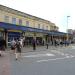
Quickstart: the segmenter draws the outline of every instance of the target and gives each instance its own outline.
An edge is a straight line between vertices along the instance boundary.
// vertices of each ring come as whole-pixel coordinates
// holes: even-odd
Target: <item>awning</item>
[[[52,31],[46,30],[35,28],[29,27],[18,25],[8,23],[0,22],[0,28],[6,29],[9,30],[17,30],[26,31],[35,32],[44,33],[50,35],[58,35],[56,36],[66,35],[66,33],[57,31]]]
[[[20,30],[25,31],[26,29],[22,26],[12,24],[1,22],[0,23],[0,28],[8,29],[11,30],[9,29]]]
[[[18,25],[8,23],[0,22],[0,28],[3,28],[9,30],[19,30],[24,31],[37,32],[50,34],[48,33],[51,33],[47,30],[40,29],[36,28],[29,27]]]

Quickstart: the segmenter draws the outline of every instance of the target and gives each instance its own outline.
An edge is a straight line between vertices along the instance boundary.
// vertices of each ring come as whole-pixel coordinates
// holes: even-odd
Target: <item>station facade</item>
[[[54,39],[52,38],[57,38],[61,39],[66,38],[66,33],[60,32],[58,30],[59,28],[53,23],[47,20],[34,16],[28,14],[23,12],[21,12],[17,10],[15,10],[11,8],[1,5],[0,6],[0,37],[2,37],[6,40],[7,44],[8,45],[10,41],[14,38],[15,39],[22,37],[23,37],[30,42],[28,43],[31,44],[32,39],[35,38],[36,38],[36,41],[37,39],[40,43],[40,45],[43,40],[46,42],[50,42],[50,41]]]

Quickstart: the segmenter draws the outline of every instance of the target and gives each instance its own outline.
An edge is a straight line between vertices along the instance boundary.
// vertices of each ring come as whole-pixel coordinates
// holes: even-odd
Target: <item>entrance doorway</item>
[[[8,32],[8,46],[10,46],[10,42],[14,39],[15,40],[19,39],[21,37],[21,33],[17,32]]]

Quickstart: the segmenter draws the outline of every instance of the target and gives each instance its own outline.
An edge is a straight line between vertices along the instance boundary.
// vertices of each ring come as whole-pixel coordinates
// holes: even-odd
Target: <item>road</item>
[[[5,68],[5,72],[7,73],[2,74],[5,75],[75,75],[75,47],[73,46],[69,46],[71,47],[61,48],[61,47],[50,50],[49,49],[45,51],[38,51],[40,52],[33,51],[35,52],[22,53],[21,57],[16,61],[15,59],[15,55],[7,53],[6,54],[7,57],[9,58],[7,62],[8,63],[6,67],[8,68]],[[1,57],[3,58],[0,58],[1,60],[5,57]],[[8,74],[6,71],[6,70],[8,70]],[[1,72],[0,74],[1,75]]]

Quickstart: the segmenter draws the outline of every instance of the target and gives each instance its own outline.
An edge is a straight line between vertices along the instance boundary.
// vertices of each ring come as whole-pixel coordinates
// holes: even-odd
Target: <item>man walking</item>
[[[33,37],[32,43],[33,47],[33,50],[36,50],[36,41]]]
[[[21,57],[21,50],[22,46],[20,42],[20,41],[17,40],[16,43],[16,61],[20,55]]]

